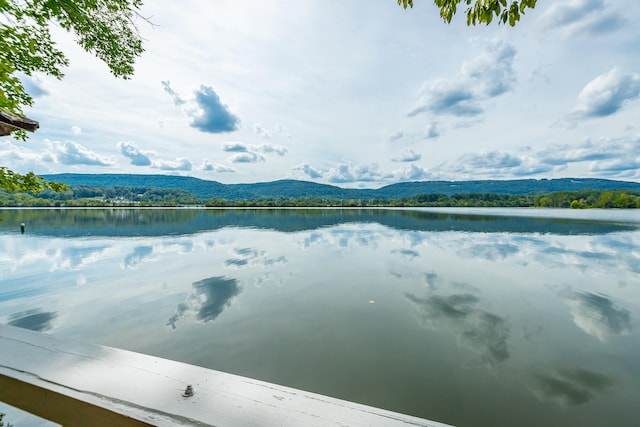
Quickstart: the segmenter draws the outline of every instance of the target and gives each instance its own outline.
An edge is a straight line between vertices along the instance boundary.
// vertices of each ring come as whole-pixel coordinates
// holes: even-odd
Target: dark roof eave
[[[8,135],[12,132],[18,130],[23,130],[33,132],[39,128],[39,122],[23,117],[17,116],[13,114],[2,111],[0,111],[0,136],[4,136]]]

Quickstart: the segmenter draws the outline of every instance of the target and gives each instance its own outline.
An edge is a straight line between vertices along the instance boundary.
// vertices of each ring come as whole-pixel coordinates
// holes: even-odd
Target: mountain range
[[[313,197],[336,199],[394,199],[404,197],[410,197],[420,194],[441,194],[484,193],[521,195],[528,194],[543,194],[562,191],[597,190],[631,190],[640,191],[640,182],[587,178],[534,179],[506,180],[438,181],[425,181],[397,183],[376,189],[351,189],[330,185],[298,180],[281,180],[269,182],[246,184],[227,184],[190,177],[165,175],[125,174],[65,174],[41,175],[47,180],[65,183],[71,187],[80,186],[113,188],[111,187],[149,187],[184,190],[202,199],[248,200],[266,198],[290,198]]]

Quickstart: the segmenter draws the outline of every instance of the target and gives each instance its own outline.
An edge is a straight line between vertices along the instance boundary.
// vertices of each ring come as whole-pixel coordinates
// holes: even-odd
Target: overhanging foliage
[[[537,0],[522,0],[509,2],[506,0],[434,0],[435,5],[440,9],[440,15],[446,23],[450,23],[454,16],[458,12],[458,7],[461,3],[468,6],[465,12],[467,16],[467,25],[474,25],[482,23],[490,25],[496,17],[498,23],[514,26],[525,12],[527,8],[534,9]],[[402,6],[406,9],[413,6],[413,0],[398,0],[398,4]]]

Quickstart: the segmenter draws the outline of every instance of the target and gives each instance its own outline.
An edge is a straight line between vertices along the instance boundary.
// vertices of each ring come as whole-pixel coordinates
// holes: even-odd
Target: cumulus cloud
[[[240,152],[232,156],[227,159],[233,163],[254,163],[258,162],[265,161],[265,157],[256,153],[246,151],[248,152]]]
[[[236,153],[245,152],[249,151],[248,146],[242,143],[238,142],[226,142],[221,145],[221,150],[225,152],[232,152]]]
[[[79,165],[102,166],[110,166],[114,165],[114,162],[104,157],[103,157],[81,145],[72,141],[61,142],[55,141],[53,142],[49,142],[49,147],[52,158],[59,163],[66,165]]]
[[[316,179],[325,179],[330,182],[335,183],[379,182],[400,182],[426,180],[433,176],[425,169],[412,164],[406,168],[402,168],[386,173],[382,172],[378,164],[360,164],[354,166],[350,164],[341,164],[336,167],[325,170],[315,168],[306,163],[304,163],[291,169],[294,176],[301,176]]]
[[[265,128],[258,124],[254,124],[253,127],[254,134],[255,134],[263,138],[268,138],[271,136],[270,134]]]
[[[409,117],[418,115],[422,113],[430,113],[438,115],[452,115],[462,117],[479,116],[484,110],[482,103],[511,90],[515,82],[515,72],[513,68],[513,62],[516,52],[515,48],[510,44],[499,41],[485,41],[482,53],[475,58],[462,64],[460,72],[451,79],[438,79],[425,83],[419,93],[419,100],[416,106],[408,113]],[[480,44],[479,39],[474,42]]]
[[[193,166],[190,160],[186,158],[178,158],[174,161],[162,160],[157,160],[153,162],[152,167],[162,170],[171,171],[189,171],[193,169]]]
[[[122,141],[117,144],[117,147],[122,155],[130,159],[130,164],[137,166],[150,166],[151,168],[168,171],[189,171],[193,169],[193,163],[187,158],[177,158],[174,160],[157,159],[157,154],[151,151],[145,151],[139,148],[136,143],[129,141]]]
[[[554,166],[542,164],[540,160],[535,158],[535,154],[528,152],[522,153],[515,153],[496,150],[492,151],[485,151],[478,153],[467,153],[459,157],[457,161],[449,167],[456,175],[464,177],[477,177],[481,175],[488,177],[511,175],[515,176],[532,175],[544,173],[551,171]]]
[[[440,136],[441,132],[439,124],[437,121],[432,121],[428,126],[425,133],[425,138],[428,139],[434,139]]]
[[[288,151],[286,147],[278,145],[268,144],[262,144],[258,145],[251,145],[250,147],[252,151],[261,152],[267,154],[272,153],[276,154],[280,156],[284,156]]]
[[[329,171],[328,175],[329,181],[336,183],[352,182],[357,180],[350,170],[349,165],[345,164],[341,164],[337,168],[333,168]]]
[[[424,85],[420,92],[420,99],[417,107],[408,113],[409,118],[425,112],[429,112],[440,115],[445,114],[449,114],[457,116],[473,116],[481,114],[483,110],[473,92],[465,82],[461,81],[449,81],[442,79],[430,82]]]
[[[229,109],[227,105],[223,104],[218,96],[212,87],[201,85],[199,90],[195,91],[195,101],[198,108],[192,111],[190,115],[192,120],[191,126],[201,131],[209,133],[223,133],[237,130],[239,126],[239,119]]]
[[[285,131],[284,127],[280,124],[276,124],[269,129],[257,123],[253,125],[253,133],[259,137],[267,139],[273,137],[279,136],[283,136]],[[288,134],[286,137],[291,138]]]
[[[0,159],[4,164],[29,163],[30,165],[34,165],[40,162],[55,162],[55,160],[49,152],[41,153],[36,153],[26,148],[22,145],[17,145],[13,143],[11,139],[6,139],[0,142]],[[33,167],[29,168],[33,170]]]
[[[276,154],[283,157],[288,151],[286,147],[270,144],[249,145],[238,142],[225,142],[220,146],[223,152],[237,153],[227,159],[233,163],[254,163],[264,161],[266,160],[264,156],[259,153],[268,154]]]
[[[237,171],[235,169],[224,165],[216,164],[211,163],[209,160],[205,159],[199,168],[200,170],[207,171],[222,173],[232,173]]]
[[[29,76],[22,73],[18,73],[18,77],[22,84],[27,94],[34,98],[39,98],[48,95],[49,91],[45,82],[43,79],[37,76]]]
[[[190,126],[207,133],[222,133],[231,132],[237,130],[240,122],[238,117],[232,113],[227,105],[222,103],[218,95],[212,87],[208,86],[202,85],[195,91],[193,100],[187,101],[182,98],[171,86],[169,81],[162,81],[161,83],[164,89],[171,97],[175,105],[181,107],[185,113],[191,120]]]
[[[606,138],[594,139],[588,138],[578,143],[568,144],[549,144],[536,149],[529,147],[521,147],[506,151],[497,150],[463,154],[455,161],[449,164],[441,166],[441,171],[455,174],[460,179],[469,179],[481,176],[488,178],[504,177],[509,175],[517,177],[547,174],[553,171],[560,171],[575,166],[584,167],[595,176],[604,176],[627,178],[640,178],[640,138],[620,138],[614,139]]]
[[[626,24],[626,20],[620,12],[612,10],[603,0],[567,0],[567,1],[552,3],[548,8],[541,16],[539,20],[545,30],[567,37],[578,35],[596,35],[616,31]]]
[[[512,154],[500,151],[492,151],[488,152],[483,152],[479,154],[466,154],[461,157],[461,161],[467,166],[473,169],[481,169],[490,168],[509,169],[516,168],[522,164],[522,160]]]
[[[398,169],[393,171],[391,175],[396,182],[417,181],[427,180],[433,178],[427,169],[419,167],[412,163],[408,168],[404,168]]]
[[[72,126],[71,129],[72,134],[76,136],[78,136],[82,134],[82,129],[78,126]]]
[[[640,139],[613,139],[603,138],[595,140],[588,138],[577,144],[572,145],[566,144],[552,144],[535,153],[541,164],[556,167],[566,166],[575,163],[589,162],[588,169],[593,172],[613,176],[619,176],[638,177],[640,169]]]
[[[338,183],[368,182],[378,181],[384,177],[379,170],[379,166],[376,162],[371,164],[362,164],[354,166],[347,164],[342,164],[335,168],[331,168],[325,175],[329,182]]]
[[[549,164],[563,164],[576,162],[595,161],[617,159],[626,159],[640,156],[640,139],[628,140],[624,140],[603,138],[595,140],[590,138],[587,138],[577,144],[552,144],[546,147],[539,152],[542,162]]]
[[[150,166],[152,163],[150,156],[151,153],[142,151],[134,142],[128,141],[122,141],[117,143],[117,147],[120,151],[122,155],[130,159],[130,164],[137,166]]]
[[[484,42],[480,40],[475,40],[473,44],[482,44],[485,50],[482,54],[471,60],[463,63],[460,73],[465,83],[475,86],[476,94],[483,98],[493,98],[511,90],[515,82],[515,71],[513,68],[513,63],[516,53],[516,49],[510,44],[499,41],[494,41]]]
[[[640,156],[633,158],[617,159],[599,162],[595,162],[589,167],[590,171],[595,172],[601,175],[615,176],[620,177],[636,178],[640,169]]]
[[[298,166],[297,166],[292,169],[292,172],[297,173],[295,172],[300,172],[306,176],[307,176],[313,179],[318,179],[323,177],[323,173],[309,165],[309,164],[304,163]]]
[[[178,106],[184,105],[187,102],[182,98],[181,98],[179,94],[174,90],[173,89],[170,84],[170,81],[166,80],[168,81],[161,81],[161,85],[162,85],[164,90],[170,95],[175,105]]]
[[[417,153],[412,150],[407,150],[398,157],[393,158],[392,161],[397,162],[413,162],[421,159],[421,154]]]
[[[586,85],[579,94],[577,104],[570,113],[570,118],[575,119],[579,119],[608,116],[614,114],[626,105],[640,97],[640,74],[634,73],[623,73],[618,68],[613,68],[608,72],[597,77]]]

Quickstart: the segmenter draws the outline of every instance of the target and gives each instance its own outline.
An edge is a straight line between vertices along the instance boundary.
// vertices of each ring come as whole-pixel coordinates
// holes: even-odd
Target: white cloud
[[[626,177],[633,179],[638,177],[638,171],[640,171],[640,155],[635,155],[637,156],[625,159],[616,159],[597,162],[593,162],[590,167],[589,170],[593,172],[610,176],[623,178]]]
[[[274,153],[280,156],[284,156],[288,151],[286,147],[278,145],[268,144],[262,144],[258,145],[250,145],[251,151],[266,153],[264,154]]]
[[[42,154],[36,153],[29,149],[15,144],[9,139],[0,141],[0,161],[5,165],[14,165],[17,163],[26,163],[49,162],[55,162],[51,154],[47,152]]]
[[[480,98],[488,99],[495,97],[512,90],[516,81],[513,63],[516,53],[515,47],[502,41],[473,39],[472,44],[480,47],[485,50],[472,60],[464,62],[461,68],[461,79],[470,86],[474,86],[474,90]]]
[[[292,169],[292,172],[297,173],[295,172],[300,172],[307,177],[313,179],[318,179],[323,177],[323,173],[320,171],[312,167],[309,164],[305,163],[304,164],[297,166]]]
[[[425,83],[419,93],[419,100],[416,106],[408,113],[409,118],[423,113],[429,113],[437,115],[443,115],[447,114],[462,117],[477,116],[484,112],[484,102],[507,92],[513,88],[515,81],[515,71],[512,65],[517,51],[512,45],[501,41],[488,41],[474,40],[473,44],[481,45],[483,52],[472,60],[463,62],[460,72],[452,78],[433,80]]]
[[[171,97],[175,105],[182,108],[186,115],[191,119],[190,126],[202,132],[215,134],[220,133],[232,132],[238,130],[240,122],[239,118],[233,113],[232,113],[227,105],[222,103],[219,96],[211,86],[201,85],[198,89],[194,91],[194,98],[188,102],[179,95],[172,87],[169,81],[161,81],[163,88]]]
[[[21,82],[24,88],[25,92],[29,94],[32,98],[39,98],[50,94],[50,90],[49,86],[41,76],[36,75],[28,76],[22,73],[17,73],[17,76]]]
[[[253,128],[254,134],[255,134],[262,138],[270,138],[271,136],[270,134],[265,128],[258,124],[254,124]]]
[[[112,166],[115,164],[113,160],[103,157],[81,145],[72,141],[58,142],[60,141],[49,142],[49,151],[56,162],[66,165],[78,165],[101,166]]]
[[[404,133],[399,131],[393,134],[389,137],[389,141],[392,142],[400,140],[404,137]]]
[[[218,164],[214,164],[208,160],[206,158],[201,165],[199,167],[200,170],[207,171],[222,173],[232,173],[237,171],[233,168],[223,165]]]
[[[615,113],[628,104],[640,97],[640,74],[634,73],[622,73],[618,68],[613,68],[608,72],[598,76],[587,84],[582,90],[578,96],[578,102],[570,114],[570,118],[575,119],[579,119],[608,116]]]
[[[150,166],[152,163],[151,157],[150,157],[152,153],[143,151],[132,141],[122,141],[117,144],[117,147],[120,151],[122,155],[130,159],[132,165],[139,166]]]
[[[398,157],[393,158],[392,161],[397,162],[413,162],[421,159],[421,154],[417,153],[412,150],[407,150]]]
[[[264,156],[259,153],[268,154],[276,154],[283,157],[288,151],[286,147],[272,144],[267,144],[249,145],[238,142],[226,142],[221,145],[221,150],[225,152],[237,153],[227,159],[233,163],[252,163],[261,162],[266,160]]]
[[[171,87],[170,82],[170,81],[166,80],[168,81],[161,81],[161,85],[162,85],[164,90],[171,96],[175,105],[178,106],[184,105],[187,102]]]
[[[228,158],[228,160],[233,163],[254,163],[266,161],[264,157],[256,153],[252,152],[240,152]]]
[[[469,179],[479,176],[483,176],[487,178],[533,176],[563,170],[573,170],[576,166],[585,165],[585,171],[582,175],[628,178],[640,178],[640,139],[609,139],[603,138],[595,140],[588,138],[578,143],[570,144],[549,144],[536,150],[526,147],[517,147],[510,151],[486,151],[478,153],[467,153],[461,156],[454,162],[443,168],[450,173]]]
[[[425,137],[427,139],[434,139],[439,137],[441,133],[441,130],[438,122],[436,121],[432,121],[428,126],[426,130]]]
[[[472,169],[495,168],[516,168],[522,164],[522,159],[505,152],[495,151],[490,152],[483,152],[479,154],[469,154],[461,156],[461,160],[464,165]]]
[[[380,181],[383,177],[378,164],[376,163],[369,164],[361,164],[354,166],[347,164],[343,164],[339,165],[335,168],[331,168],[325,175],[328,181],[334,183],[346,183],[369,182],[373,182]]]
[[[415,164],[411,164],[408,168],[403,168],[392,171],[393,180],[399,182],[412,181],[416,181],[429,180],[434,178],[432,174],[430,174],[428,170],[424,168],[416,166]]]
[[[239,142],[226,142],[221,145],[221,150],[227,152],[237,152],[235,153],[245,152],[249,151],[247,145],[244,144]]]
[[[153,162],[152,167],[157,169],[169,171],[190,171],[194,168],[190,160],[186,158],[177,158],[175,161],[157,160]]]
[[[626,20],[620,12],[614,10],[602,0],[565,0],[561,2],[552,3],[540,17],[539,20],[547,32],[548,30],[559,34],[565,37],[569,37],[582,34],[587,35],[596,35],[609,32],[613,32],[619,29],[626,24]]]
[[[553,165],[583,162],[595,162],[607,160],[622,159],[628,160],[640,156],[640,139],[613,139],[603,138],[595,140],[590,138],[587,138],[576,144],[552,144],[539,151],[539,157],[542,162]]]

